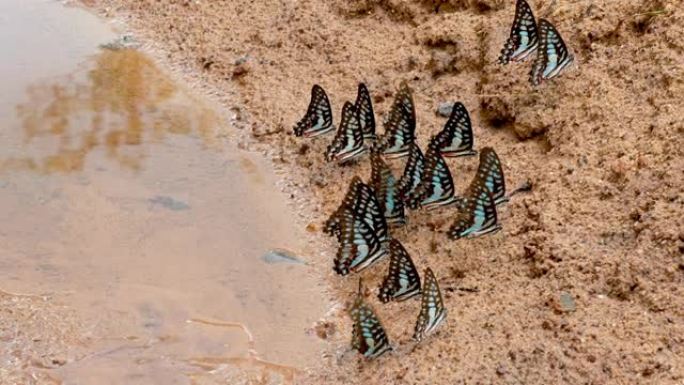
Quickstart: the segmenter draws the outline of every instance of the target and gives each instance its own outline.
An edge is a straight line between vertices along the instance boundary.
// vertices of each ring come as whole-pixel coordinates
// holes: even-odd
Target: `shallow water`
[[[316,360],[321,343],[305,331],[324,311],[321,286],[305,263],[269,263],[268,250],[286,249],[303,262],[307,260],[303,237],[269,167],[260,157],[225,143],[221,131],[230,130],[220,114],[162,73],[150,58],[134,50],[101,50],[97,46],[118,38],[107,24],[82,10],[64,7],[55,1],[7,0],[0,2],[0,44],[4,47],[0,70],[4,88],[0,98],[0,213],[0,280],[3,291],[46,294],[75,311],[88,330],[71,352],[64,352],[67,363],[51,370],[51,375],[66,384],[170,384],[203,383],[219,370],[227,376],[249,372],[276,382],[287,380],[294,368],[302,369]]]

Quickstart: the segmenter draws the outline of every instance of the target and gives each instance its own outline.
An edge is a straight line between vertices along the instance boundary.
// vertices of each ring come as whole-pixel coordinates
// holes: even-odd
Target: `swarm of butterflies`
[[[457,196],[452,176],[445,159],[477,155],[469,113],[463,103],[455,102],[450,116],[443,129],[431,138],[424,155],[416,141],[416,119],[415,108],[410,88],[403,81],[383,122],[384,134],[378,137],[370,93],[364,83],[359,84],[355,103],[345,102],[342,109],[340,126],[325,153],[327,162],[343,163],[357,159],[368,153],[371,164],[371,174],[367,184],[358,176],[353,177],[340,205],[325,222],[324,232],[337,238],[339,246],[334,262],[334,271],[341,276],[360,272],[389,255],[389,269],[378,291],[380,302],[405,301],[418,295],[422,299],[413,337],[418,343],[434,331],[445,319],[447,314],[436,277],[429,267],[423,272],[423,282],[411,257],[400,241],[391,237],[389,227],[406,224],[405,209],[432,209],[448,206],[456,206],[455,218],[447,233],[450,239],[470,238],[492,233],[501,229],[497,216],[497,206],[508,201],[501,161],[491,146],[479,150],[479,164],[476,174],[462,196]],[[392,349],[382,324],[364,297],[360,279],[359,292],[350,310],[353,322],[352,347],[368,358],[376,358]],[[572,60],[555,28],[545,20],[540,19],[541,41],[547,49],[539,51],[532,72],[532,83],[536,85],[559,74]],[[536,49],[539,39],[533,14],[525,0],[518,0],[513,28],[499,60],[503,63],[522,60]],[[306,114],[294,127],[295,136],[312,138],[334,131],[331,103],[322,87],[314,85]],[[385,160],[407,158],[402,176],[397,179]]]

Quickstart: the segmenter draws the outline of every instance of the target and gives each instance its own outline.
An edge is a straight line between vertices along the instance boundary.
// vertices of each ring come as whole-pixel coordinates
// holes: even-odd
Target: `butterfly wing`
[[[323,231],[330,236],[337,235],[339,238],[340,232],[340,221],[339,219],[349,207],[355,207],[358,194],[358,191],[363,183],[360,177],[355,176],[351,182],[341,204],[330,216],[325,222]]]
[[[485,181],[476,176],[477,180],[472,183],[464,200],[462,208],[448,232],[448,236],[453,239],[457,239],[465,237],[471,238],[495,232],[501,229],[500,223],[498,225],[496,206],[489,190],[486,185]]]
[[[395,98],[387,119],[384,125],[385,131],[383,135],[376,144],[376,148],[384,155],[391,158],[397,158],[407,156],[410,149],[410,145],[415,139],[415,129],[416,125],[415,108],[410,89],[406,83],[402,81],[402,85]]]
[[[474,140],[471,121],[467,110],[461,102],[455,103],[450,116],[442,131],[435,136],[431,141],[434,145],[438,146],[442,155],[446,157],[474,156],[477,152],[473,150]]]
[[[339,240],[340,244],[334,262],[334,268],[335,272],[343,276],[353,272],[359,272],[371,265],[387,254],[386,250],[380,242],[371,228],[368,227],[362,218],[356,216],[350,211],[346,211],[340,218],[340,235]]]
[[[490,192],[496,205],[506,202],[508,199],[505,192],[505,183],[504,174],[500,159],[492,147],[486,147],[481,150],[479,167],[477,173],[477,178],[482,179]]]
[[[443,322],[446,317],[447,313],[437,281],[431,269],[427,268],[424,274],[424,283],[421,298],[421,307],[415,327],[413,338],[419,342],[432,332]]]
[[[352,348],[356,350],[368,359],[372,359],[378,357],[392,349],[385,331],[379,319],[370,306],[364,302],[363,298],[359,295],[355,301],[350,311],[350,315],[353,321],[352,338],[351,344]]]
[[[357,97],[354,105],[356,109],[364,140],[374,140],[376,139],[374,114],[370,95],[365,83],[359,83],[358,88]]]
[[[391,170],[378,153],[374,151],[371,155],[371,164],[372,168],[371,175],[371,186],[373,187],[387,223],[392,224],[401,224],[405,223],[404,210],[403,202],[399,197],[397,187],[397,182]]]
[[[342,112],[342,116],[340,126],[332,143],[327,148],[325,157],[328,162],[335,160],[342,162],[352,159],[362,154],[366,149],[363,144],[363,135],[355,107],[349,102],[345,102]]]
[[[454,183],[449,168],[441,154],[438,146],[434,143],[429,146],[426,156],[426,160],[425,169],[419,186],[409,198],[407,204],[410,208],[415,209],[419,207],[423,207],[429,209],[435,208],[453,203],[456,199],[454,193]]]
[[[425,159],[418,145],[413,142],[410,146],[409,156],[402,176],[399,181],[397,188],[399,197],[405,202],[407,202],[409,197],[413,194],[419,185],[420,185],[425,166]]]
[[[551,23],[544,19],[540,19],[539,23],[541,47],[538,51],[537,55],[530,73],[530,82],[535,86],[539,85],[543,79],[551,79],[557,76],[569,65],[574,61],[574,57],[569,51],[564,41],[556,29]]]
[[[389,244],[390,258],[389,271],[382,284],[379,291],[378,297],[384,304],[392,300],[403,301],[413,297],[421,293],[421,284],[419,275],[415,266],[410,256],[403,246],[398,240],[392,239]]]
[[[294,130],[295,136],[313,137],[322,135],[334,129],[332,116],[332,112],[329,100],[323,88],[318,85],[313,85],[311,93],[311,99],[305,116],[295,125]]]
[[[517,0],[514,20],[511,29],[509,37],[505,44],[498,61],[501,64],[506,64],[510,61],[522,61],[537,49],[540,40],[535,19],[530,6],[525,0]]]

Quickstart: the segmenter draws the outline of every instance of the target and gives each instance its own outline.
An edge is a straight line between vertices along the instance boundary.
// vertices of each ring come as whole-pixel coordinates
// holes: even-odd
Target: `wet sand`
[[[380,383],[412,384],[491,383],[511,384],[586,383],[629,383],[680,384],[684,378],[684,262],[683,141],[684,48],[679,34],[684,23],[683,2],[599,1],[553,2],[531,1],[538,15],[552,20],[576,55],[576,64],[557,79],[533,91],[526,81],[530,63],[503,67],[494,64],[509,31],[514,2],[491,0],[431,2],[383,1],[224,2],[83,0],[84,4],[127,25],[155,56],[196,85],[223,96],[236,121],[235,139],[243,147],[266,151],[284,173],[286,189],[314,232],[337,205],[352,175],[370,175],[367,160],[342,168],[323,162],[326,138],[307,141],[293,137],[290,128],[305,111],[312,82],[327,89],[338,121],[342,102],[354,99],[357,81],[365,81],[371,91],[378,117],[387,111],[399,83],[406,79],[415,92],[421,146],[445,123],[435,112],[441,102],[461,100],[472,114],[477,147],[493,146],[501,157],[510,188],[529,180],[534,188],[529,194],[516,196],[500,213],[504,231],[480,239],[451,242],[443,234],[454,214],[448,211],[413,214],[407,227],[393,234],[406,246],[420,268],[431,265],[444,292],[449,317],[436,334],[417,347],[410,340],[418,303],[374,304],[396,350],[376,361],[366,362],[349,350],[351,324],[344,311],[330,312],[326,318],[336,326],[317,369],[296,377],[299,383],[353,384]],[[356,279],[340,279],[330,268],[336,245],[322,234],[314,244],[311,263],[327,279],[335,300],[344,306],[355,292]],[[448,160],[458,189],[462,192],[476,168],[476,159]],[[371,288],[382,280],[384,263],[363,274]],[[569,295],[576,307],[570,312],[560,302]],[[398,174],[401,160],[392,164]],[[478,288],[474,293],[457,288]]]
[[[5,215],[0,227],[0,293],[2,338],[0,384],[171,384],[212,383],[217,378],[246,381],[254,377],[283,382],[316,363],[323,344],[307,330],[326,312],[325,287],[306,261],[314,251],[304,241],[308,235],[287,202],[271,165],[258,154],[239,149],[228,137],[229,118],[211,102],[202,99],[159,68],[147,54],[113,44],[120,36],[101,20],[83,10],[54,3],[16,1],[2,4],[2,14],[13,22],[2,26],[1,44],[11,48],[1,67],[8,86],[0,101],[3,148],[0,152],[0,209]],[[288,250],[298,261],[265,256],[273,249]],[[25,27],[37,22],[42,26],[35,31]],[[25,47],[12,39],[22,34]]]

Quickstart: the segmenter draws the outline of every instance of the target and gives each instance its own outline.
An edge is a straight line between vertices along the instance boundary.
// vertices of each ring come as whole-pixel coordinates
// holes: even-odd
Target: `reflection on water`
[[[0,2],[0,15],[7,15],[11,23],[0,22],[0,46],[11,48],[0,64],[0,71],[7,71],[6,89],[15,91],[0,94],[0,213],[0,290],[16,293],[51,293],[49,301],[72,311],[84,328],[65,329],[65,341],[77,341],[20,364],[28,371],[38,368],[59,384],[174,384],[245,383],[245,377],[286,384],[298,370],[316,362],[321,342],[304,332],[324,311],[320,285],[305,262],[312,251],[307,247],[271,171],[263,159],[215,139],[214,132],[226,128],[220,116],[159,70],[147,56],[133,50],[96,51],[104,32],[95,33],[94,16],[40,0],[4,0]],[[48,60],[59,63],[52,72],[31,65]],[[37,44],[12,46],[14,33]],[[288,250],[286,255],[264,260],[269,250]],[[0,348],[0,362],[17,360]],[[0,383],[7,383],[4,370],[0,367]],[[6,329],[7,322],[0,313],[0,329]],[[47,57],[46,48],[60,46]],[[49,370],[35,362],[51,362]],[[20,331],[24,325],[10,325]],[[24,378],[36,378],[31,371]]]
[[[118,50],[104,50],[93,59],[91,69],[82,77],[71,75],[57,81],[52,80],[31,85],[27,91],[28,100],[17,105],[17,114],[21,121],[23,132],[22,144],[27,155],[7,158],[0,161],[0,170],[29,170],[41,173],[65,173],[82,170],[89,153],[95,148],[104,147],[107,157],[130,170],[139,170],[146,155],[142,142],[163,140],[168,133],[184,135],[195,133],[211,143],[212,131],[217,124],[217,117],[212,109],[178,102],[178,89],[170,79],[158,70],[150,58],[134,50]]]

